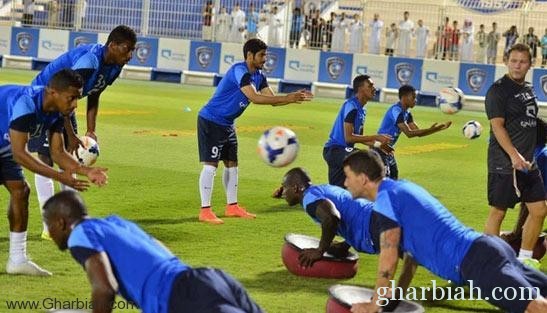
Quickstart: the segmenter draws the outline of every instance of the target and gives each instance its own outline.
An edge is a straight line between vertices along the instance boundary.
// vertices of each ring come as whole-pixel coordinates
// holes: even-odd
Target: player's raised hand
[[[85,180],[81,180],[73,176],[72,172],[67,170],[61,173],[61,176],[59,180],[61,183],[79,191],[83,191],[87,190],[89,186],[89,182]]]
[[[449,128],[451,126],[452,122],[453,121],[448,121],[442,124],[443,125],[441,129],[443,130]]]
[[[100,187],[106,185],[108,181],[108,177],[106,173],[108,169],[104,168],[94,167],[87,173],[87,176],[91,182]]]
[[[313,99],[313,95],[310,91],[303,89],[302,90],[298,90],[298,91],[287,94],[287,96],[290,102],[295,103],[299,103],[305,101],[309,101]]]

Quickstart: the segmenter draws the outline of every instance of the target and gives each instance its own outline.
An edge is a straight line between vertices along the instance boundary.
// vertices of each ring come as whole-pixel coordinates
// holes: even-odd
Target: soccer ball
[[[293,162],[297,155],[299,148],[298,140],[294,132],[286,127],[276,126],[265,131],[259,140],[257,149],[264,162],[269,165],[275,167],[283,167]]]
[[[482,126],[481,125],[478,121],[472,120],[465,123],[462,129],[463,134],[466,138],[470,139],[474,139],[478,138],[481,134],[482,130]]]
[[[437,105],[443,113],[449,114],[453,114],[458,112],[462,108],[464,101],[464,95],[462,91],[458,88],[452,87],[447,87],[440,90],[436,100]]]
[[[83,143],[84,147],[80,146],[79,145],[77,158],[78,162],[85,166],[90,166],[94,164],[96,160],[99,155],[99,147],[97,142],[92,138],[88,136],[83,136],[79,138]]]

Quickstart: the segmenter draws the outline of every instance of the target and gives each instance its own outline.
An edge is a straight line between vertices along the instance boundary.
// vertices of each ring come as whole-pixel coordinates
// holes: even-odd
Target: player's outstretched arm
[[[284,95],[270,95],[258,93],[255,88],[252,84],[244,86],[240,89],[249,100],[251,102],[255,104],[270,105],[275,106],[286,105],[292,103],[298,103],[306,101],[309,101],[314,98],[312,93],[306,90],[301,90],[291,93]]]
[[[433,123],[429,128],[421,129],[414,122],[406,123],[401,123],[397,124],[399,128],[408,138],[419,137],[423,137],[437,132],[446,129],[450,127],[452,123],[451,121],[448,121],[444,123]]]
[[[330,247],[333,240],[336,234],[336,230],[340,221],[340,214],[332,202],[323,199],[317,206],[315,214],[316,218],[320,221],[322,230],[319,246],[317,249],[304,249],[299,256],[300,265],[307,267],[312,266],[315,261],[319,260]]]
[[[380,288],[387,291],[390,286],[390,282],[393,278],[397,267],[398,259],[399,246],[401,234],[401,228],[397,227],[385,231],[380,234],[380,251],[375,289],[374,295],[370,303],[357,303],[352,305],[351,312],[355,313],[378,312],[384,301],[380,298]],[[383,293],[381,294],[385,295],[387,294]]]
[[[86,136],[92,137],[95,141],[98,141],[95,133],[96,129],[96,122],[98,111],[100,94],[92,94],[87,97],[87,110],[86,114],[87,126]]]
[[[93,307],[93,313],[111,313],[115,299],[115,296],[118,289],[118,283],[113,273],[111,265],[107,255],[103,252],[99,252],[89,257],[85,262],[85,268],[92,290],[91,300]]]
[[[91,167],[83,166],[70,155],[67,152],[64,147],[64,141],[62,133],[58,132],[53,132],[50,136],[50,153],[54,162],[58,164],[65,172],[62,175],[61,179],[68,180],[72,173],[75,173],[87,176],[90,181],[99,186],[104,186],[107,182],[107,177],[106,173],[107,169],[95,167]],[[66,184],[70,186],[78,186],[72,188],[78,189],[77,187],[82,183],[79,179],[72,178],[72,181],[67,182]],[[65,182],[58,180],[60,181],[65,184]]]

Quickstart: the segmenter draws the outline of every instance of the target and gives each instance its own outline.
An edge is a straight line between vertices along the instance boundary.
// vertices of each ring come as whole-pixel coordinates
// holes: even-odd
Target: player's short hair
[[[87,209],[80,194],[74,191],[70,190],[66,190],[60,192],[49,198],[46,202],[43,207],[43,215],[44,219],[48,219],[49,217],[57,215],[61,216],[66,217],[72,220],[77,220],[87,215]]]
[[[380,180],[385,177],[385,167],[382,160],[377,152],[370,150],[360,150],[354,152],[350,154],[344,159],[343,163],[343,167],[348,166],[355,173],[360,174],[364,174],[370,179],[374,181]]]
[[[291,185],[295,184],[301,186],[307,186],[311,184],[311,180],[309,176],[305,170],[304,169],[300,167],[295,167],[297,168],[293,168],[286,173],[284,177],[287,181],[287,183]]]
[[[417,91],[416,90],[413,86],[409,85],[402,85],[399,89],[398,91],[398,95],[399,99],[400,99],[405,96],[409,94],[413,94]]]
[[[357,93],[358,89],[363,86],[363,84],[369,80],[370,78],[370,76],[366,75],[357,75],[353,80],[352,85],[354,93]]]
[[[106,45],[110,44],[112,42],[119,44],[124,43],[128,43],[135,44],[137,41],[137,37],[135,31],[131,28],[125,25],[120,25],[116,27],[115,27],[110,33],[107,39]]]
[[[254,55],[260,51],[262,50],[266,50],[268,48],[267,44],[263,41],[257,38],[253,38],[253,39],[248,40],[244,45],[243,49],[244,59],[246,59],[248,52],[249,52]]]
[[[519,43],[515,44],[508,50],[507,55],[509,57],[511,53],[511,52],[515,51],[522,52],[526,52],[528,55],[530,63],[531,63],[532,57],[530,49],[531,48],[527,45],[522,43]]]
[[[83,86],[83,78],[75,71],[67,68],[61,70],[54,74],[48,83],[48,87],[59,91],[63,91],[68,89],[69,87],[73,87],[80,90]]]

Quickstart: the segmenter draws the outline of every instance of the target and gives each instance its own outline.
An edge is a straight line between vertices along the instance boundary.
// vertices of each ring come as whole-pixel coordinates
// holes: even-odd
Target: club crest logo
[[[16,39],[19,50],[20,49],[23,54],[26,54],[30,48],[33,39],[31,34],[26,32],[21,32],[17,34]]]
[[[213,49],[209,47],[205,46],[201,46],[196,49],[196,57],[199,64],[202,68],[207,68],[210,64],[212,60],[213,56]]]
[[[91,43],[91,41],[89,37],[83,36],[79,36],[75,38],[74,37],[73,45],[74,47],[78,47],[82,45],[89,44]]]
[[[278,57],[276,53],[268,52],[266,54],[266,60],[264,64],[263,69],[264,73],[269,74],[270,74],[276,69],[278,62]]]
[[[473,68],[468,70],[467,69],[466,76],[467,83],[471,90],[476,93],[477,92],[482,88],[486,80],[486,73],[484,70],[477,68]]]
[[[547,96],[547,75],[544,75],[540,77],[541,89],[542,90],[544,95]]]
[[[344,71],[345,64],[344,60],[339,57],[330,57],[326,59],[326,61],[327,73],[332,80],[337,80]]]
[[[397,80],[398,81],[400,85],[408,85],[414,74],[414,67],[412,64],[408,63],[399,63],[395,65],[395,72]]]
[[[139,63],[143,64],[146,63],[151,53],[151,46],[148,42],[140,41],[136,43],[135,50],[135,55]]]

